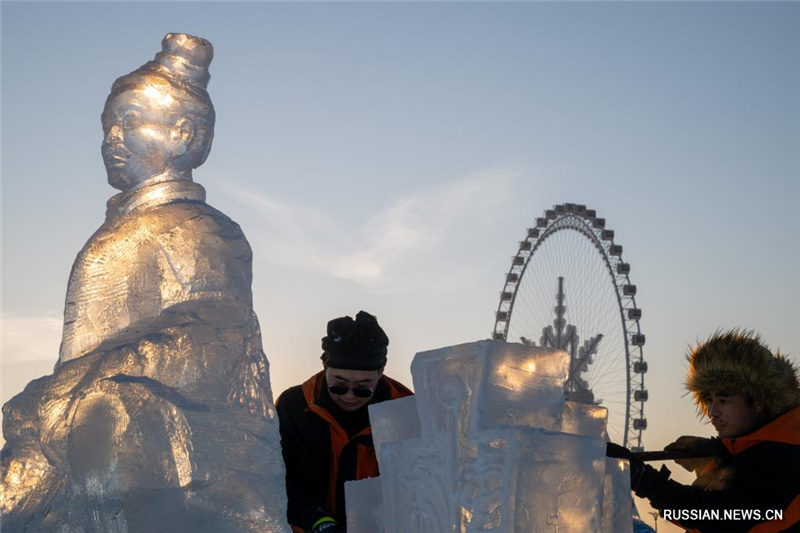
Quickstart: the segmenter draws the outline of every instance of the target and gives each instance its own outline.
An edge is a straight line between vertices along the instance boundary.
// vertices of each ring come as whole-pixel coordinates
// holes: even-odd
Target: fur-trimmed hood
[[[691,393],[700,412],[708,417],[706,398],[709,393],[722,391],[747,395],[763,407],[766,420],[770,420],[800,405],[800,389],[797,366],[784,356],[778,353],[773,354],[761,341],[760,337],[752,332],[735,329],[727,332],[717,332],[706,341],[698,344],[688,355],[689,367],[686,386]]]

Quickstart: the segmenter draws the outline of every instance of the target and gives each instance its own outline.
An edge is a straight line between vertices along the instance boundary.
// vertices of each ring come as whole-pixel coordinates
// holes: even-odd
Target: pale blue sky
[[[166,32],[185,32],[208,38],[216,47],[209,90],[217,111],[216,137],[209,160],[194,175],[208,189],[208,201],[241,224],[255,251],[254,294],[276,394],[315,371],[326,320],[365,309],[377,315],[391,337],[388,374],[410,383],[410,359],[419,351],[489,337],[505,272],[526,230],[543,211],[565,201],[585,204],[606,218],[632,267],[650,367],[647,448],[660,447],[682,434],[711,434],[712,428],[697,421],[689,400],[682,397],[685,346],[721,327],[741,326],[760,330],[771,345],[798,356],[800,342],[800,3],[235,3],[2,3],[2,134],[3,402],[56,361],[67,276],[76,253],[103,219],[105,202],[111,195],[100,156],[100,113],[113,80],[153,58]]]

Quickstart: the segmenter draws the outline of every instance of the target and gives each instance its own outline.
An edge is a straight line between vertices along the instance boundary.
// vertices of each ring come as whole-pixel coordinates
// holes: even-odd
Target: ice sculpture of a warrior
[[[192,171],[206,160],[213,140],[215,112],[206,89],[214,50],[207,40],[183,34],[167,34],[155,59],[115,81],[102,114],[104,137],[101,150],[110,184],[121,192],[109,200],[105,221],[77,255],[68,284],[62,345],[54,374],[34,381],[5,406],[1,507],[4,531],[232,531],[287,532],[282,463],[266,358],[252,306],[252,252],[238,224],[205,203],[205,189],[192,181]]]
[[[60,354],[61,363],[80,357],[108,341],[141,335],[168,310],[193,301],[209,301],[231,305],[236,311],[247,309],[250,298],[249,248],[237,225],[205,203],[205,189],[192,181],[192,170],[201,165],[209,154],[214,132],[215,112],[206,89],[209,79],[208,66],[214,54],[210,42],[190,36],[169,34],[164,40],[163,51],[141,68],[115,81],[102,114],[103,133],[102,154],[110,186],[123,191],[109,200],[106,221],[81,250],[70,277],[65,310],[65,324]]]

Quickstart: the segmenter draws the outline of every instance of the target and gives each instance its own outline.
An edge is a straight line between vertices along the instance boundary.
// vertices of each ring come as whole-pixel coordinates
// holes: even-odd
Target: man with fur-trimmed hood
[[[760,532],[800,531],[800,390],[797,367],[783,355],[771,352],[755,333],[739,330],[717,333],[690,351],[686,387],[693,396],[700,415],[709,418],[720,438],[682,437],[665,448],[669,451],[686,450],[696,458],[676,461],[685,468],[699,476],[692,486],[686,486],[669,479],[670,473],[665,467],[657,471],[620,446],[609,444],[609,456],[629,458],[632,490],[639,496],[645,498],[668,519],[687,530],[706,532]]]

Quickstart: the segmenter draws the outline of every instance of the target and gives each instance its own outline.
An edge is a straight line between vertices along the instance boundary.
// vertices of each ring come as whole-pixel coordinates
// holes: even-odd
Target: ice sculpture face
[[[115,81],[101,117],[104,134],[102,153],[110,185],[125,192],[136,188],[146,181],[155,182],[175,180],[191,180],[191,170],[201,165],[205,160],[210,150],[215,119],[213,106],[206,90],[210,78],[208,67],[213,58],[213,45],[204,39],[190,35],[169,33],[162,42],[162,49],[153,60]]]
[[[158,76],[143,76],[143,82],[117,92],[112,92],[107,101],[102,116],[104,139],[102,145],[102,154],[110,185],[122,191],[130,190],[145,181],[158,176],[164,176],[168,179],[185,178],[184,174],[200,164],[208,154],[211,146],[195,146],[198,130],[202,129],[207,134],[213,127],[209,111],[204,104],[190,94]]]

